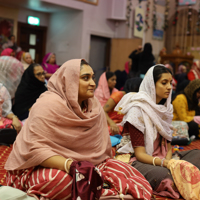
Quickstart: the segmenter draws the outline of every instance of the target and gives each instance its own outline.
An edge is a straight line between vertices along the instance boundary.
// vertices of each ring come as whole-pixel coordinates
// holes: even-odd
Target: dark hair
[[[159,64],[155,66],[153,72],[154,84],[156,84],[156,83],[161,77],[163,73],[170,73],[172,76],[172,73],[169,69],[162,65],[159,65]]]
[[[10,41],[13,36],[15,37],[12,33],[8,38]]]
[[[197,107],[199,102],[197,98],[197,97],[196,93],[197,94],[198,91],[199,93],[200,89],[199,87],[198,89],[196,89],[193,95],[193,102]]]
[[[32,66],[34,70],[34,67],[39,66],[43,67],[40,65],[42,64],[36,63],[33,63],[29,65],[33,65]]]
[[[140,85],[143,79],[138,77],[134,78],[128,79],[125,83],[123,91],[127,92],[125,93],[134,92],[138,92],[139,90]]]
[[[111,77],[115,76],[115,73],[114,72],[106,72],[106,76],[107,82]]]
[[[200,88],[197,88],[194,92],[192,97],[192,101],[190,100],[184,92],[182,93],[186,96],[188,103],[188,107],[189,111],[193,110],[197,110],[198,108],[198,102],[199,102],[196,96],[196,94],[200,89]]]
[[[10,48],[14,51],[18,50],[17,49],[17,45],[15,44],[12,46],[8,48]]]
[[[81,61],[80,70],[82,70],[84,64],[85,65],[89,65],[89,63],[87,63],[83,58]]]

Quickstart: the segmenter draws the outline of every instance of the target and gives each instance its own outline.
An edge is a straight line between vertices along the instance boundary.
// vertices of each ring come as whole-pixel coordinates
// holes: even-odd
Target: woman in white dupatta
[[[124,96],[115,108],[115,110],[124,114],[122,125],[125,133],[130,133],[131,141],[135,154],[132,165],[146,177],[154,191],[154,193],[163,196],[167,196],[173,198],[179,198],[180,194],[177,190],[170,172],[167,168],[167,164],[172,157],[172,152],[171,143],[173,128],[171,124],[173,116],[173,107],[171,103],[172,83],[172,75],[169,69],[168,69],[163,65],[157,65],[150,68],[146,74],[142,82],[138,93],[136,94],[129,93]],[[200,159],[200,150],[192,150],[179,153],[181,158],[182,159],[188,161],[200,168],[200,162],[196,160]]]

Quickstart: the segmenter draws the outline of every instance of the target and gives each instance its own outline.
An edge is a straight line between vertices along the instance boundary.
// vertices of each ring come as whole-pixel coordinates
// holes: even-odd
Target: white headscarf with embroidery
[[[122,123],[122,127],[127,121],[143,133],[145,142],[145,147],[147,154],[152,155],[154,151],[154,142],[157,137],[157,132],[163,137],[169,141],[171,141],[172,137],[173,128],[171,124],[173,116],[173,107],[171,103],[171,92],[164,105],[156,104],[156,92],[153,75],[153,71],[155,66],[154,66],[149,69],[144,78],[140,86],[138,94],[129,93],[124,96],[114,109],[124,115]]]

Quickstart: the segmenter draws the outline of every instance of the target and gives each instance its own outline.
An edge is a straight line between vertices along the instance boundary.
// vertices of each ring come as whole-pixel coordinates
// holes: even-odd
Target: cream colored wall
[[[18,18],[18,14],[19,10],[18,9],[6,7],[0,6],[0,17],[11,19],[15,20],[14,21],[13,33],[16,37],[17,35],[17,28]]]
[[[142,40],[143,45],[146,43],[151,43],[153,48],[153,53],[156,59],[157,60],[160,50],[164,47],[165,35],[164,33],[164,36],[162,40],[155,39],[153,38],[152,19],[153,4],[153,0],[150,0],[150,7],[149,18],[148,22],[150,27],[150,29],[144,32],[143,41]],[[134,16],[135,8],[139,6],[139,1],[133,0],[132,1],[132,9],[133,9],[131,13],[130,20],[131,26],[133,26],[134,20]],[[165,11],[165,7],[158,5],[156,7],[156,12],[165,14],[164,13]],[[133,32],[132,28],[127,28],[129,29],[128,31],[127,38],[136,38],[138,37],[134,37],[132,32]],[[144,12],[146,16],[146,7],[147,1],[142,1],[142,2],[140,5],[144,11]]]
[[[153,36],[153,32],[152,25],[153,27],[152,15],[153,6],[153,2],[149,5],[152,6],[152,8],[150,10],[151,12],[150,13],[149,24],[151,28],[146,32],[143,40],[143,44],[147,42],[150,42],[152,45],[153,49],[153,53],[156,59],[157,60],[160,50],[164,47],[165,41],[165,33],[164,31],[164,35],[162,40],[154,39]],[[165,11],[165,7],[158,5],[156,7],[156,12],[159,13],[163,13],[163,15]]]

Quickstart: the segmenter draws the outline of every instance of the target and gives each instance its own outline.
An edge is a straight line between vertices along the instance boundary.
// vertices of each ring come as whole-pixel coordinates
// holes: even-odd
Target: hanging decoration
[[[146,11],[145,20],[145,24],[146,26],[145,31],[146,31],[150,28],[149,24],[148,20],[149,21],[150,7],[150,0],[147,0],[146,7]]]
[[[132,9],[132,0],[128,0],[127,6],[126,17],[126,23],[129,28],[130,26],[130,17]]]
[[[153,26],[153,30],[156,30],[157,22],[156,10],[156,6],[157,0],[153,0],[153,13],[152,11],[153,17],[152,16]]]
[[[144,26],[143,20],[144,14],[144,10],[142,8],[138,7],[136,7],[135,10],[135,16],[134,31],[134,36],[136,37],[143,38]]]
[[[179,11],[178,10],[179,0],[176,0],[175,10],[175,14],[173,22],[173,25],[176,25],[177,24],[178,16]]]
[[[198,15],[198,19],[196,23],[196,28],[197,34],[200,34],[200,1],[199,3]]]
[[[165,0],[165,14],[164,23],[163,30],[166,30],[168,27],[168,21],[169,7],[169,0]]]
[[[141,5],[142,0],[138,0],[139,2],[139,8],[142,8]]]
[[[192,13],[192,7],[190,6],[188,6],[188,18],[187,29],[187,33],[185,34],[190,35],[191,27]]]

